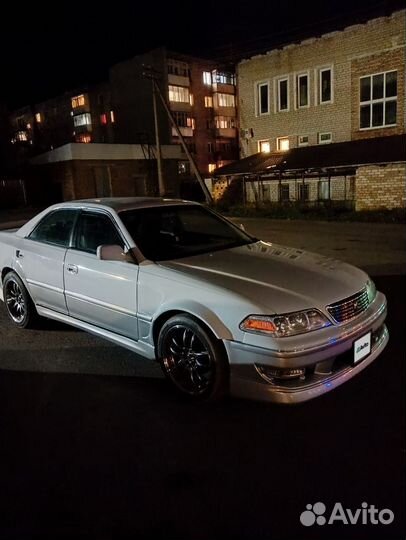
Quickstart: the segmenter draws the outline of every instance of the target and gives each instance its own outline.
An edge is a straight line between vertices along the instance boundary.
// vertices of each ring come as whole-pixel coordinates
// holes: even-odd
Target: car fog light
[[[263,378],[269,382],[274,382],[275,379],[280,380],[286,380],[305,377],[305,368],[277,368],[260,364],[254,364],[258,372]]]

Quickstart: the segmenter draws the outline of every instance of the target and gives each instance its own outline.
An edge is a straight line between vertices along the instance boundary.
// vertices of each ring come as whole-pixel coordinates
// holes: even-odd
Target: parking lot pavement
[[[406,225],[400,224],[349,222],[331,222],[303,220],[282,220],[247,218],[231,218],[235,224],[243,224],[246,231],[263,240],[315,252],[353,264],[362,268],[371,275],[391,275],[406,274]]]

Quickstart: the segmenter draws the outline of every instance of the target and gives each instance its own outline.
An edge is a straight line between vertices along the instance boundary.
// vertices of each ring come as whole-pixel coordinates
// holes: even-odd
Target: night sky
[[[0,90],[0,99],[11,109],[51,97],[81,84],[96,82],[107,78],[109,66],[117,62],[158,46],[165,46],[176,51],[208,57],[236,58],[244,51],[257,52],[264,47],[285,43],[329,31],[404,7],[404,1],[398,0],[330,0],[301,2],[290,0],[267,1],[259,0],[213,0],[181,2],[168,1],[162,5],[153,1],[117,0],[108,3],[59,0],[52,5],[33,2],[25,5],[15,1],[2,6],[2,25],[0,36],[2,72]]]

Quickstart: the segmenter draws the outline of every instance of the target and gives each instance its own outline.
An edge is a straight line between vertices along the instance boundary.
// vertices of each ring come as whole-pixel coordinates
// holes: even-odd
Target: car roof
[[[200,204],[193,201],[189,201],[180,199],[173,199],[157,197],[108,197],[104,198],[84,199],[75,200],[68,202],[62,204],[66,207],[82,205],[89,207],[107,207],[111,208],[117,212],[124,210],[171,205],[193,205]]]

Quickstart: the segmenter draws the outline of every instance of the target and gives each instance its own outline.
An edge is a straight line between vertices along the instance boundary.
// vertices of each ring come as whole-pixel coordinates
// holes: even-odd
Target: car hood
[[[315,307],[324,311],[327,305],[345,298],[361,290],[365,285],[368,277],[362,270],[341,261],[298,249],[260,241],[249,245],[158,263],[162,266],[199,280],[206,287],[213,285],[230,291],[246,298],[264,312],[280,313]]]

